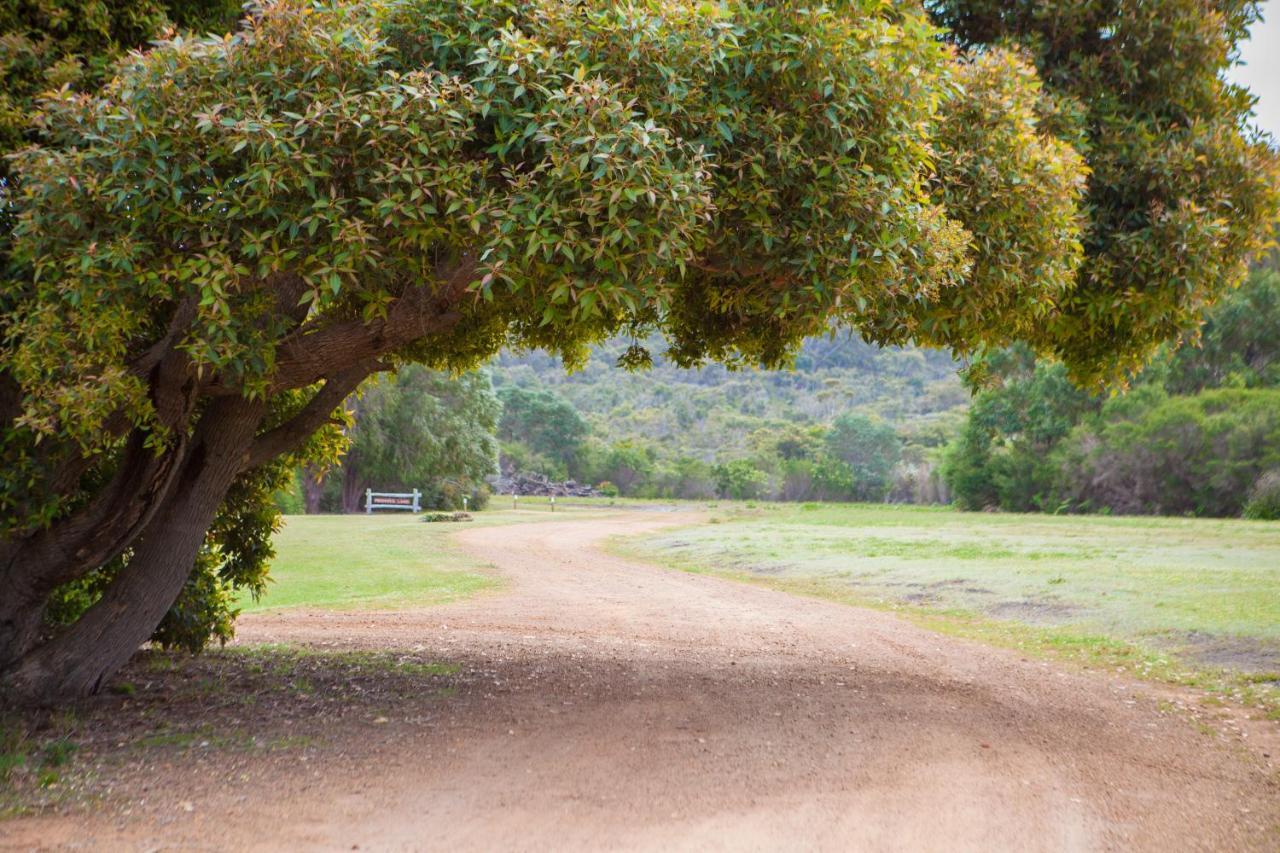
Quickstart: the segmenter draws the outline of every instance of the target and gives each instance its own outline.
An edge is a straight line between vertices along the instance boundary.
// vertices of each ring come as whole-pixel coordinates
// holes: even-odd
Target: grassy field
[[[443,603],[460,599],[496,585],[497,581],[483,573],[485,567],[464,554],[447,537],[459,525],[444,523],[428,524],[409,514],[289,516],[274,540],[277,554],[270,571],[271,582],[265,595],[256,602],[246,595],[239,604],[246,611],[301,605],[332,608],[381,607]],[[485,520],[501,521],[500,514],[494,514]]]
[[[792,592],[899,611],[936,630],[1172,681],[1194,684],[1280,709],[1280,524],[1223,520],[960,513],[946,508],[888,506],[736,504],[684,504],[709,516],[709,523],[615,544],[625,554],[691,571],[715,573]],[[271,585],[261,601],[243,600],[244,610],[297,606],[340,608],[418,605],[451,602],[495,586],[499,582],[449,541],[455,524],[426,524],[408,515],[290,517],[277,537]],[[498,499],[493,510],[478,515],[472,524],[526,523],[548,519],[552,510],[547,499],[523,498],[516,513]],[[624,506],[653,509],[652,501],[562,501],[559,511],[579,515]]]
[[[1139,674],[1204,685],[1273,704],[1280,681],[1280,524],[1229,520],[1060,516],[962,513],[941,507],[805,505],[722,505],[707,524],[616,545],[622,552],[692,571],[716,573],[801,593],[905,612],[933,628],[1039,652],[1062,654],[1093,664],[1131,668]]]

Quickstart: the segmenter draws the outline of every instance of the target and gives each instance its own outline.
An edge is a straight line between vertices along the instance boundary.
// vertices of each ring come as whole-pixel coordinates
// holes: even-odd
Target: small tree
[[[1238,130],[1249,99],[1219,79],[1253,4],[1207,16],[1198,4],[1124,4],[1122,21],[1090,20],[1095,3],[1072,4],[1085,23],[1062,63],[1050,3],[1018,3],[1019,15],[987,15],[986,4],[929,4],[954,27],[957,49],[911,4],[860,3],[649,4],[432,0],[323,5],[284,0],[263,5],[234,37],[163,42],[122,62],[110,83],[90,95],[63,89],[44,102],[40,144],[12,160],[15,181],[4,186],[6,283],[0,298],[0,681],[10,693],[44,701],[95,690],[159,625],[211,543],[232,488],[324,449],[333,410],[370,374],[417,361],[435,369],[469,369],[505,345],[554,351],[574,365],[588,344],[616,333],[665,335],[673,362],[785,365],[803,338],[842,324],[879,343],[916,341],[967,351],[1020,339],[1061,356],[1085,379],[1138,363],[1156,340],[1191,325],[1203,304],[1232,284],[1277,204],[1273,154]],[[51,593],[123,559],[95,605],[58,633],[40,630]],[[1035,67],[989,42],[1009,43],[1025,33]],[[1126,38],[1095,38],[1112,26]]]
[[[846,414],[836,419],[824,439],[825,451],[829,463],[834,463],[834,468],[825,474],[826,482],[841,485],[852,499],[862,501],[883,501],[890,489],[893,469],[901,459],[901,441],[891,426],[860,415]]]
[[[582,445],[589,431],[586,423],[572,405],[553,392],[545,389],[530,390],[519,386],[507,386],[497,392],[502,404],[502,414],[499,426],[499,434],[503,441],[518,443],[544,459],[556,462],[566,473],[575,470],[580,460]]]

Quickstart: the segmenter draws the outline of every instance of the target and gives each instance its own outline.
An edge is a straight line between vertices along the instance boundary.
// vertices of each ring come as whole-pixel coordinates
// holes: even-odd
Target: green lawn
[[[246,595],[240,603],[245,611],[302,605],[328,608],[381,607],[445,603],[463,598],[496,585],[497,581],[483,572],[485,567],[454,546],[447,535],[459,527],[449,523],[429,524],[407,514],[328,516],[289,516],[274,540],[277,554],[270,571],[271,582],[265,595],[256,602]]]
[[[618,544],[624,552],[691,571],[714,572],[793,591],[906,612],[933,627],[1035,650],[1060,651],[1105,665],[1129,663],[1141,673],[1204,681],[1212,675],[1245,689],[1280,680],[1280,523],[1227,520],[963,513],[944,508],[830,505],[724,505],[714,512],[712,523]]]

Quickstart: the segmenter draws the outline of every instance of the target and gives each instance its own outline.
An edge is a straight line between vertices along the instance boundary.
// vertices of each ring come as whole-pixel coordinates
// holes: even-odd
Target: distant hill
[[[632,373],[615,366],[628,341],[613,341],[595,348],[584,370],[568,375],[557,358],[540,353],[503,353],[492,366],[495,384],[550,389],[570,402],[590,424],[593,436],[607,444],[629,439],[655,445],[670,454],[698,457],[709,462],[746,452],[749,437],[759,429],[795,425],[822,425],[849,411],[877,417],[894,426],[908,442],[936,446],[960,422],[970,397],[957,376],[958,363],[947,352],[914,348],[879,348],[852,337],[810,339],[806,342],[793,371],[731,371],[717,365],[692,370],[677,368],[660,357],[661,345],[654,346],[655,364],[651,370]]]

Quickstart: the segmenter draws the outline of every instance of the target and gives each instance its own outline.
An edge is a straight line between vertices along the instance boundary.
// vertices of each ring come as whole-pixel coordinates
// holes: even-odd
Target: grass
[[[448,535],[460,528],[458,524],[428,524],[409,514],[318,516],[289,516],[273,541],[278,555],[272,564],[267,592],[257,601],[246,595],[239,604],[244,611],[300,606],[337,609],[376,608],[439,604],[458,600],[496,586],[498,581],[485,573],[486,567],[454,546]]]
[[[945,508],[805,504],[797,506],[721,506],[710,519],[714,523],[616,543],[622,552],[686,570],[721,574],[793,592],[901,612],[932,629],[1100,667],[1120,668],[1148,678],[1195,685],[1263,707],[1280,717],[1280,524],[1230,520],[961,513]]]

